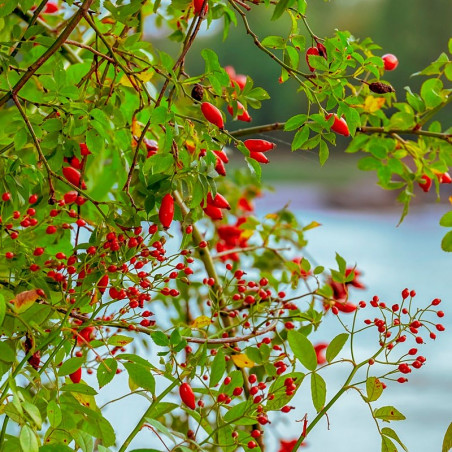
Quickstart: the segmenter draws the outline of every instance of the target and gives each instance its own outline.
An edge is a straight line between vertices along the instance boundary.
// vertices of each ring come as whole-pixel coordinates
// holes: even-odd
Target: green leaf
[[[451,211],[449,212],[448,212],[441,217],[439,224],[444,227],[452,227],[452,211]]]
[[[60,391],[65,391],[79,393],[87,395],[96,395],[97,393],[93,388],[85,384],[81,383],[76,383],[78,384],[64,384],[60,389]]]
[[[101,362],[100,361],[97,371],[97,377],[99,388],[101,388],[109,383],[113,379],[116,374],[116,372],[118,365],[116,359],[112,358],[108,358]]]
[[[79,357],[72,357],[65,361],[60,368],[59,367],[58,374],[59,376],[63,376],[71,374],[77,370],[81,367],[84,361],[83,358]]]
[[[62,422],[62,412],[60,407],[55,400],[53,400],[48,403],[47,408],[47,415],[50,425],[55,428]]]
[[[300,127],[306,122],[307,117],[308,116],[304,114],[300,114],[292,117],[287,120],[284,126],[284,130],[287,131],[291,131],[296,129]]]
[[[269,411],[275,411],[280,410],[283,406],[287,405],[290,401],[295,395],[298,389],[304,380],[305,374],[298,372],[294,372],[282,375],[277,377],[275,381],[272,384],[269,389],[269,393],[274,395],[273,399],[267,401],[266,410]],[[291,395],[286,395],[286,387],[284,383],[287,378],[291,378],[294,380],[294,384],[297,386],[297,390]]]
[[[452,252],[452,231],[449,231],[443,238],[441,244],[442,249],[447,252]]]
[[[28,425],[24,425],[21,430],[19,438],[21,447],[24,452],[38,452],[39,448],[37,437],[33,431]]]
[[[323,378],[317,373],[313,372],[311,376],[311,393],[313,404],[315,408],[318,412],[322,410],[325,404],[326,398],[326,384]]]
[[[16,0],[2,0],[0,4],[0,17],[5,17],[12,13],[15,8],[16,7],[17,7],[19,2]]]
[[[394,444],[388,437],[384,436],[382,436],[382,443],[381,452],[397,452],[397,448]]]
[[[407,452],[408,452],[408,450],[404,444],[402,443],[397,434],[394,430],[388,427],[384,427],[381,431],[382,434],[393,439]]]
[[[10,341],[0,341],[0,361],[11,363],[16,359],[16,353],[12,346],[13,343]]]
[[[370,402],[376,401],[381,395],[383,392],[383,385],[378,378],[374,377],[369,377],[366,381],[367,401]]]
[[[452,38],[450,38],[448,42],[448,49],[450,54],[452,54]]]
[[[328,146],[326,142],[322,140],[321,142],[320,140],[319,156],[319,160],[322,167],[327,160],[328,160],[329,154],[329,150]]]
[[[348,333],[341,333],[332,340],[328,346],[325,355],[326,359],[328,362],[332,362],[336,356],[337,356],[344,346],[348,339],[349,335]]]
[[[136,385],[140,387],[153,393],[155,392],[155,380],[149,368],[145,367],[140,364],[126,362],[123,364],[127,371],[130,377]]]
[[[110,345],[121,347],[123,347],[128,344],[135,340],[131,337],[122,335],[114,335],[109,338],[107,342],[109,346]]]
[[[278,1],[274,10],[271,20],[277,20],[284,12],[288,7],[290,7],[293,2],[293,0],[282,0]]]
[[[286,45],[285,40],[283,37],[279,36],[268,36],[262,40],[261,44],[266,47],[277,49],[284,49]]]
[[[217,385],[221,379],[224,373],[226,368],[226,364],[223,350],[219,349],[214,359],[212,364],[210,378],[209,387],[213,387]]]
[[[398,411],[395,407],[391,406],[387,406],[376,409],[374,412],[374,416],[377,418],[387,422],[394,421],[405,420],[406,418],[403,414]]]
[[[147,423],[151,424],[154,428],[168,437],[174,441],[174,437],[172,433],[168,430],[168,428],[156,420],[148,417],[145,418],[145,419]]]
[[[40,412],[37,406],[27,401],[23,401],[22,404],[23,409],[24,409],[35,424],[38,429],[40,429],[42,424],[42,420]]]
[[[2,326],[5,318],[6,312],[6,304],[4,296],[0,292],[0,326]]]
[[[452,448],[452,422],[447,429],[443,440],[442,447],[442,452],[447,452],[451,450]],[[451,42],[450,40],[449,45],[451,44],[452,40],[451,38]]]
[[[305,126],[301,128],[301,129],[297,131],[292,142],[291,148],[293,152],[294,151],[301,148],[305,142],[309,139],[310,129],[306,126]]]
[[[288,341],[291,348],[296,358],[309,370],[314,371],[317,367],[317,359],[316,354],[314,348],[312,344],[307,337],[300,333],[293,330],[289,330],[288,335]]]
[[[152,333],[151,334],[151,338],[156,345],[166,347],[170,345],[170,343],[169,339],[166,334],[165,334],[161,331],[157,331]]]
[[[439,79],[435,78],[431,79],[425,81],[422,85],[420,94],[428,108],[433,108],[437,106],[443,102],[443,98],[441,96],[441,92],[443,88],[443,82]]]
[[[253,418],[245,416],[245,413],[250,410],[251,406],[250,401],[244,401],[234,406],[225,414],[224,418],[224,422],[233,424],[238,425],[252,425],[256,422]]]

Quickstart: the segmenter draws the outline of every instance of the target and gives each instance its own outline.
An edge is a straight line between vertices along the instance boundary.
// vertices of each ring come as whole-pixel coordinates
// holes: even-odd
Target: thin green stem
[[[142,416],[133,430],[126,439],[118,451],[119,452],[124,452],[141,429],[146,420],[146,418],[151,416],[152,412],[155,408],[165,396],[169,393],[179,384],[179,380],[175,380],[156,398],[155,398],[153,402],[148,408]]]

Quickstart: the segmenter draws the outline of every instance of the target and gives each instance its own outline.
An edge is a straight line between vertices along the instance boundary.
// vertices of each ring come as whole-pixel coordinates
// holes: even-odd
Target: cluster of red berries
[[[425,328],[432,340],[436,339],[436,334],[432,329],[433,326],[439,332],[446,330],[441,323],[436,324],[433,322],[423,319],[423,315],[427,312],[433,311],[441,319],[444,315],[443,311],[434,311],[431,307],[438,306],[441,302],[439,298],[434,299],[426,309],[417,309],[413,316],[411,309],[411,302],[417,293],[413,290],[404,289],[401,294],[402,298],[402,304],[393,304],[390,308],[385,303],[380,301],[378,296],[374,296],[369,303],[373,308],[379,309],[384,318],[377,317],[373,320],[365,318],[364,323],[369,327],[376,327],[379,334],[379,345],[388,353],[395,348],[398,344],[405,343],[410,335],[417,346],[424,344],[424,339],[419,333],[420,328]],[[427,359],[421,355],[414,357],[418,352],[417,348],[411,348],[407,353],[398,360],[398,371],[404,374],[410,373],[413,369],[420,369]],[[396,380],[402,384],[408,380],[404,377],[401,377]],[[363,309],[368,305],[362,300],[358,306]],[[372,358],[368,363],[372,366],[375,362]],[[393,332],[397,333],[395,337],[391,339]],[[408,306],[403,305],[409,298]]]

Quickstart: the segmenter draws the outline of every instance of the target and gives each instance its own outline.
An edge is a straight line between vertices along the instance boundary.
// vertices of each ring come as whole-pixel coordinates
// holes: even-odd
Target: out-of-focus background
[[[440,240],[445,231],[437,225],[440,216],[451,208],[447,201],[452,189],[446,185],[441,197],[446,201],[438,204],[435,194],[418,191],[407,219],[397,228],[401,207],[395,201],[395,194],[388,194],[378,187],[373,174],[360,172],[356,167],[357,156],[343,153],[348,140],[341,138],[325,166],[321,168],[315,151],[290,152],[291,135],[272,133],[259,136],[278,142],[278,148],[268,155],[272,163],[263,168],[263,181],[274,186],[276,190],[257,201],[257,214],[263,214],[279,208],[288,201],[301,220],[307,223],[314,219],[323,225],[310,233],[308,251],[323,265],[334,267],[334,251],[338,252],[362,271],[367,291],[352,294],[356,301],[368,300],[375,294],[388,303],[399,303],[401,290],[406,287],[416,290],[419,303],[438,297],[443,299],[446,333],[439,334],[436,343],[420,346],[420,352],[427,357],[427,365],[409,375],[409,384],[390,384],[376,406],[393,404],[407,417],[407,421],[392,424],[411,452],[439,451],[446,428],[452,420],[452,323],[450,319],[452,256],[440,250]],[[409,76],[422,69],[447,50],[447,41],[451,35],[452,0],[337,0],[330,2],[310,0],[307,13],[309,24],[319,37],[331,37],[335,28],[349,30],[356,38],[370,37],[382,47],[380,54],[393,53],[400,59],[398,69],[385,74],[385,79],[395,87],[399,99],[404,100],[404,87],[408,85],[416,91],[424,78]],[[254,125],[284,120],[305,110],[306,104],[302,94],[294,96],[296,86],[290,81],[282,85],[278,84],[279,67],[256,48],[240,25],[231,29],[228,40],[223,43],[221,27],[213,27],[203,33],[190,52],[188,70],[191,76],[200,73],[204,64],[199,52],[204,48],[210,48],[218,52],[221,65],[233,65],[238,73],[250,75],[257,85],[265,88],[271,96],[260,111],[251,112]],[[325,418],[310,436],[307,450],[345,452],[377,452],[381,448],[378,434],[367,407],[363,404],[356,392],[350,391],[329,413],[330,429]],[[297,407],[291,414],[275,419],[267,434],[271,452],[275,452],[278,438],[293,439],[301,433],[301,424],[294,423],[294,419],[301,419],[308,410],[312,411],[308,383],[304,383],[306,391],[300,391],[291,403]],[[270,22],[270,12],[261,7],[253,6],[248,15],[252,27],[260,38],[281,33],[288,26],[288,22]],[[341,385],[348,369],[334,366],[326,375],[329,399]],[[323,341],[341,332],[339,324],[330,315],[312,340]],[[150,26],[147,31],[149,39],[174,54],[179,48],[162,36],[161,31]],[[139,447],[158,446],[148,435],[143,435],[133,443]],[[375,338],[367,337],[360,346],[363,356],[375,347]],[[442,114],[442,119],[450,124],[451,110]],[[228,121],[229,129],[239,128],[244,124]],[[136,417],[140,416],[141,409],[137,407]],[[118,431],[118,437],[128,432]],[[119,415],[111,412],[112,418]]]

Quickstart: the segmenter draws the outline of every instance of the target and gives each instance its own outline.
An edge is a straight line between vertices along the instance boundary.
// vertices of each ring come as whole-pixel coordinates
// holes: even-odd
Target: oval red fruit
[[[210,192],[209,192],[207,196],[207,204],[209,204],[221,209],[226,209],[230,210],[231,208],[230,204],[228,202],[221,194],[217,193],[215,197],[213,198]]]
[[[305,57],[310,71],[313,72],[316,70],[311,66],[309,61],[309,57],[313,55],[318,56],[320,56],[320,53],[318,48],[316,47],[311,47],[307,49]]]
[[[261,152],[250,152],[250,157],[260,163],[266,164],[270,162],[269,161],[267,157]]]
[[[159,218],[160,222],[165,229],[169,228],[173,220],[174,214],[174,202],[173,198],[170,194],[166,194],[163,198],[159,211]]]
[[[193,0],[193,4],[194,10],[195,15],[199,16],[201,14],[201,10],[203,9],[204,0]],[[207,14],[209,8],[207,0],[206,0],[203,13],[204,15]]]
[[[265,140],[259,139],[249,139],[244,141],[244,144],[247,149],[251,152],[260,152],[260,153],[268,151],[274,148],[275,144],[271,142]]]
[[[210,204],[208,204],[203,210],[205,214],[211,218],[213,220],[220,220],[224,217],[223,216],[221,209]]]
[[[221,129],[225,128],[224,127],[224,123],[222,115],[220,110],[209,102],[203,102],[201,105],[201,110],[206,120],[215,125]]]
[[[338,134],[345,136],[349,136],[350,134],[347,123],[346,122],[344,118],[339,118],[335,113],[334,116],[334,121],[332,127],[331,125],[331,130],[332,130]],[[326,117],[327,120],[329,120],[333,114],[329,113]]]
[[[237,119],[241,121],[250,122],[252,119],[248,112],[243,106],[240,102],[237,102]],[[233,107],[229,105],[227,108],[228,112],[233,116]]]
[[[80,368],[76,370],[76,371],[69,375],[70,378],[72,382],[76,384],[80,382],[81,380],[82,373],[82,369],[80,366]]]
[[[196,408],[195,397],[194,393],[191,387],[188,383],[184,383],[180,386],[179,391],[180,397],[183,403],[188,407],[193,410]]]
[[[80,172],[76,169],[72,167],[63,167],[62,171],[64,176],[69,182],[78,187],[82,186],[81,187],[82,189],[86,189],[87,188],[85,183],[81,180],[81,176]],[[81,181],[81,186],[80,184]]]
[[[432,185],[432,179],[428,176],[424,174],[422,177],[421,176],[422,182],[418,182],[419,185],[424,192],[428,192],[430,189]]]

